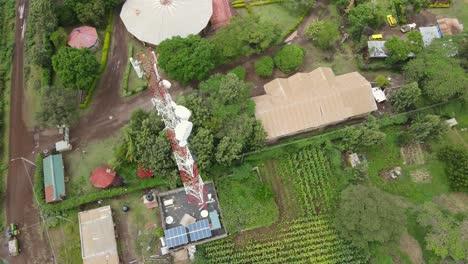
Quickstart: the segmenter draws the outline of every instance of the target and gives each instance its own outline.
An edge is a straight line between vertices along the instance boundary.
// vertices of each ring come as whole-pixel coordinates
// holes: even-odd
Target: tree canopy
[[[282,72],[287,73],[291,73],[299,69],[300,66],[304,63],[305,55],[305,50],[300,46],[293,44],[283,46],[280,50],[274,57],[275,64]]]
[[[399,144],[406,144],[412,142],[424,141],[431,138],[436,138],[442,135],[447,129],[447,125],[441,120],[439,116],[435,115],[427,115],[423,116],[418,116],[414,119],[409,127],[406,131],[402,131],[399,135]]]
[[[403,40],[396,36],[393,36],[391,39],[385,42],[385,49],[387,50],[388,56],[385,61],[389,63],[390,64],[396,64],[401,63],[407,60],[410,53],[410,48],[407,42]]]
[[[306,29],[305,34],[307,38],[312,40],[314,44],[318,46],[320,49],[327,50],[333,48],[337,43],[339,39],[340,35],[337,24],[331,21],[316,20],[311,23]]]
[[[375,6],[369,2],[358,4],[358,5],[349,12],[348,20],[351,25],[350,31],[355,38],[359,38],[362,31],[366,26],[373,27],[377,27],[384,21],[384,17],[381,10],[379,6]]]
[[[342,140],[345,148],[352,150],[356,150],[359,146],[363,146],[368,147],[380,144],[385,140],[386,134],[380,131],[378,125],[375,121],[373,117],[370,116],[370,121],[363,126],[349,126],[344,129],[344,135]]]
[[[98,73],[99,64],[93,54],[87,49],[79,49],[68,47],[62,47],[52,58],[53,67],[58,76],[62,81],[65,87],[69,88],[86,90],[90,89]]]
[[[37,119],[42,126],[47,127],[53,127],[65,125],[67,126],[71,126],[78,120],[78,116],[77,101],[76,92],[70,89],[64,89],[49,87],[44,87],[41,91],[41,110],[37,114]]]
[[[211,40],[217,51],[220,59],[224,62],[228,61],[243,55],[247,55],[258,54],[265,50],[278,41],[280,37],[281,30],[279,30],[278,25],[267,21],[260,21],[259,17],[255,16],[243,16],[241,17],[234,17],[229,25],[227,25],[220,29]]]
[[[167,73],[169,77],[180,81],[185,84],[192,80],[202,80],[206,78],[210,72],[210,71],[214,69],[217,63],[215,48],[211,43],[197,35],[190,35],[185,38],[178,36],[162,41],[158,47],[159,56],[158,58],[159,66]]]
[[[356,246],[367,251],[370,243],[376,242],[381,243],[385,243],[399,239],[406,223],[406,217],[403,210],[395,201],[393,197],[374,187],[368,187],[361,185],[350,185],[342,193],[340,199],[339,206],[336,213],[336,226],[342,237],[350,241]]]
[[[447,174],[449,178],[451,189],[455,191],[468,191],[468,151],[466,147],[460,146],[446,146],[440,150],[438,154],[439,159],[443,160],[447,164],[446,169]]]
[[[68,35],[64,28],[60,27],[58,29],[51,34],[50,39],[54,45],[55,49],[57,50],[67,45]]]
[[[399,112],[402,112],[414,109],[421,95],[421,90],[416,82],[413,82],[403,86],[399,89],[392,93],[389,99],[394,109]]]

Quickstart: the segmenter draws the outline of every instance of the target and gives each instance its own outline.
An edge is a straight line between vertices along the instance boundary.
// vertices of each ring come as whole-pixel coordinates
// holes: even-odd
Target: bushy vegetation
[[[223,222],[227,230],[230,234],[237,233],[244,230],[262,226],[268,226],[274,223],[278,218],[279,212],[274,200],[274,196],[269,186],[259,181],[259,175],[252,171],[250,165],[246,165],[235,169],[233,175],[221,178],[216,181],[216,185],[221,207],[223,208]]]
[[[412,110],[416,107],[417,102],[420,100],[421,92],[417,83],[413,82],[403,86],[399,89],[392,93],[389,99],[392,104],[393,108],[398,112],[402,112]]]
[[[74,21],[76,17],[82,24],[89,24],[98,27],[104,27],[106,24],[106,16],[107,12],[122,2],[122,0],[64,0],[65,6],[60,6],[59,10],[63,10],[65,12],[59,16],[60,20],[65,23],[69,23],[69,21]]]
[[[41,90],[41,111],[37,113],[37,118],[40,124],[45,127],[54,127],[65,125],[69,127],[75,123],[78,119],[78,115],[76,99],[76,91],[69,89],[63,89],[50,87],[46,87]]]
[[[304,63],[305,55],[305,50],[301,47],[292,43],[291,45],[287,45],[280,49],[280,51],[274,56],[274,60],[275,64],[282,72],[287,73],[291,73],[299,69],[300,66]]]
[[[276,24],[264,21],[260,21],[259,17],[251,15],[253,16],[238,17],[234,17],[229,25],[227,25],[220,29],[212,39],[211,42],[215,47],[221,62],[227,62],[240,56],[247,55],[258,54],[260,53],[279,41],[281,31]]]
[[[387,60],[386,58],[386,63],[393,65],[397,65],[401,64],[406,61],[407,61],[408,57],[411,53],[415,55],[419,53],[423,50],[424,45],[421,33],[417,31],[412,31],[407,34],[408,40],[405,41],[394,35],[390,40],[386,41],[385,45],[388,55]]]
[[[313,41],[313,43],[323,50],[328,50],[332,48],[337,44],[340,37],[340,33],[338,29],[338,25],[332,21],[322,20],[315,20],[306,28],[305,35],[307,38]]]
[[[353,126],[349,126],[343,129],[343,134],[342,143],[346,150],[355,150],[360,147],[368,147],[378,145],[383,143],[386,136],[385,133],[379,130],[379,125],[373,117],[371,117],[368,123],[362,126],[357,127]]]
[[[235,74],[238,78],[240,80],[244,81],[245,79],[246,74],[246,70],[245,67],[241,66],[238,66],[236,67],[230,71],[228,72],[231,73]]]
[[[185,84],[186,84],[192,80],[204,80],[217,64],[215,46],[205,39],[204,39],[197,35],[191,35],[186,38],[176,36],[161,42],[157,49],[159,53],[158,62],[160,67],[167,73],[169,77],[180,81]]]
[[[274,66],[274,62],[272,58],[269,56],[264,56],[255,62],[254,66],[255,68],[255,73],[260,76],[263,77],[270,77],[273,73]]]
[[[440,117],[436,115],[431,115],[430,114],[423,116],[417,116],[412,122],[408,129],[399,133],[399,143],[403,145],[413,142],[423,142],[431,138],[438,138],[447,130],[447,126],[444,121],[440,119]]]
[[[380,74],[375,78],[375,82],[378,87],[384,88],[390,84],[390,81],[383,75]]]
[[[351,26],[350,31],[354,38],[359,39],[362,31],[366,26],[375,28],[380,26],[384,20],[384,16],[383,11],[380,6],[371,4],[370,2],[363,2],[365,3],[360,3],[349,12],[348,20]]]
[[[460,146],[447,146],[439,150],[438,157],[446,163],[446,171],[450,181],[450,185],[452,190],[457,191],[468,191],[468,151],[466,147]]]

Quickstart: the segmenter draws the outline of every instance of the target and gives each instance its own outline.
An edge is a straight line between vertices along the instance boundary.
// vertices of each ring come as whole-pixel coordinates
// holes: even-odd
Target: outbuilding
[[[43,159],[44,188],[45,194],[45,199],[46,203],[49,203],[61,201],[65,196],[64,170],[62,154],[58,154],[54,155],[51,155]]]
[[[72,31],[69,35],[68,40],[68,44],[70,47],[79,48],[88,48],[92,50],[96,50],[99,46],[100,45],[100,41],[96,30],[94,27],[86,26],[82,26],[72,30]]]
[[[108,188],[114,186],[118,186],[122,184],[122,182],[121,178],[117,176],[116,172],[108,166],[100,166],[94,170],[90,178],[91,183],[96,187],[99,188],[103,189]]]

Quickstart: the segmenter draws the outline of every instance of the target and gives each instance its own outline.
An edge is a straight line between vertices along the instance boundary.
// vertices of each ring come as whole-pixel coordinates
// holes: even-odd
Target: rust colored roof
[[[45,197],[46,203],[50,203],[55,201],[54,198],[54,186],[52,185],[45,187]]]
[[[457,20],[459,19],[451,18],[445,18],[441,19],[438,19],[437,22],[439,26],[440,32],[441,30],[442,35],[452,35],[461,33],[463,30],[463,25]]]
[[[223,26],[229,23],[232,16],[232,12],[231,11],[230,6],[227,0],[213,0],[213,14],[211,18],[211,24],[214,28],[218,28]]]
[[[94,46],[98,40],[98,35],[95,28],[93,27],[86,26],[82,26],[74,29],[73,30],[69,35],[68,40],[68,45],[72,47],[79,48],[89,48]]]
[[[106,166],[102,166],[97,168],[93,171],[93,172],[90,178],[91,181],[94,186],[100,188],[107,188],[111,186],[114,181],[116,177],[116,172],[111,169],[110,167]]]

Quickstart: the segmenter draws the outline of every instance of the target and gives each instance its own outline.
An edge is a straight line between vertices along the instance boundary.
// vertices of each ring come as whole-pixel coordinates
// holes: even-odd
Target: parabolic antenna
[[[176,36],[186,37],[191,34],[197,34],[206,27],[212,15],[212,0],[127,0],[123,6],[121,11],[120,16],[128,31],[140,40],[152,44],[157,45],[164,40]]]

